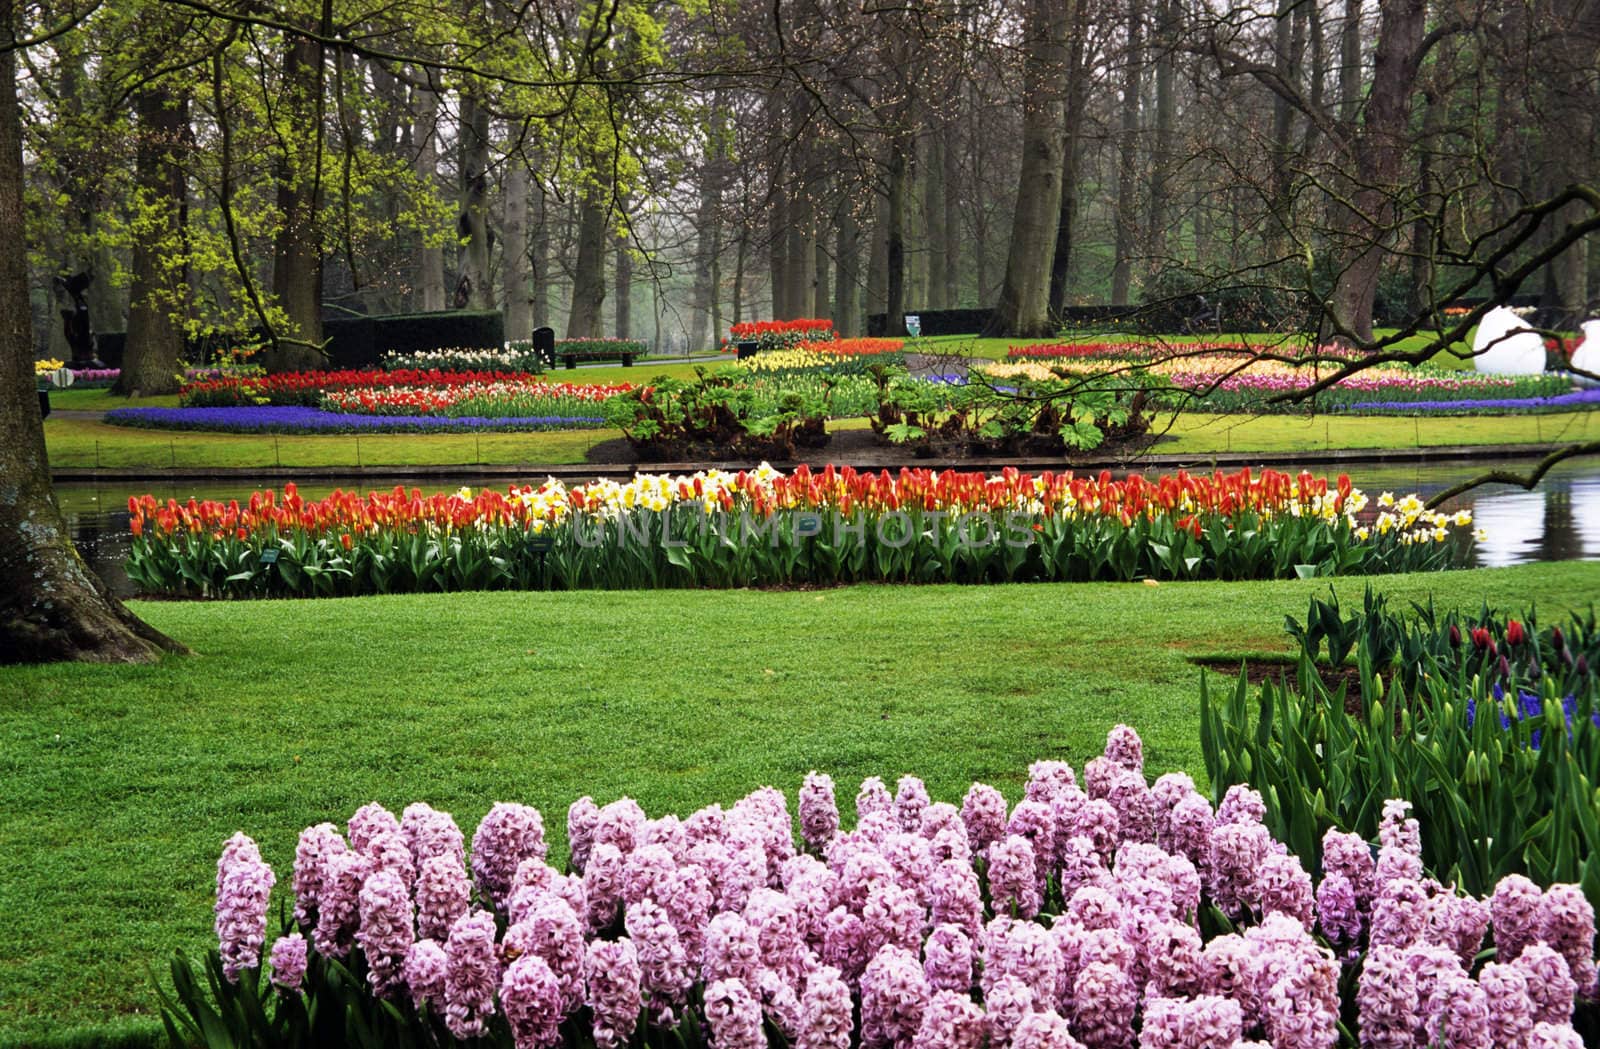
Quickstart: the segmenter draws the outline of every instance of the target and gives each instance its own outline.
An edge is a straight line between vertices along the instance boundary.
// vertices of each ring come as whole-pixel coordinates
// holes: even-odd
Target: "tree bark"
[[[1061,196],[1054,254],[1052,258],[1048,296],[1048,313],[1053,318],[1060,318],[1065,310],[1073,256],[1074,228],[1078,211],[1078,171],[1082,150],[1083,128],[1090,76],[1084,60],[1086,39],[1089,29],[1083,17],[1084,8],[1080,6],[1072,23],[1066,85],[1062,155]]]
[[[0,252],[0,663],[68,661],[143,663],[185,648],[133,616],[90,571],[73,546],[53,494],[33,375],[33,347],[25,254],[21,117],[17,93],[16,11],[13,0],[0,0],[0,239],[18,249]]]
[[[1129,0],[1126,49],[1121,109],[1115,216],[1114,260],[1111,287],[1112,305],[1125,306],[1129,303],[1132,281],[1132,262],[1137,232],[1138,197],[1137,146],[1142,98],[1144,0]]]
[[[837,209],[835,255],[836,278],[834,282],[834,297],[832,315],[835,330],[842,337],[852,337],[860,332],[860,312],[858,295],[859,273],[859,222],[849,200],[841,198]]]
[[[1174,252],[1169,249],[1167,235],[1172,226],[1170,183],[1176,163],[1173,146],[1176,122],[1176,67],[1178,20],[1178,0],[1157,0],[1155,28],[1156,39],[1154,136],[1147,236],[1153,271],[1162,268]]]
[[[926,217],[928,268],[928,288],[925,302],[929,310],[946,310],[951,304],[947,296],[949,284],[947,269],[949,254],[948,250],[950,233],[946,225],[945,143],[942,135],[935,134],[929,138],[926,165],[924,208]]]
[[[263,357],[269,371],[311,370],[325,364],[325,358],[314,346],[323,342],[321,316],[323,261],[319,211],[322,179],[324,67],[324,47],[309,38],[296,36],[286,46],[283,67],[284,107],[298,133],[284,143],[277,161],[277,202],[281,225],[274,241],[273,293],[287,316],[295,342],[283,342]]]
[[[606,294],[605,262],[610,196],[609,186],[603,183],[591,183],[584,190],[581,201],[576,263],[574,269],[572,299],[567,331],[569,339],[601,336],[601,312]]]
[[[1049,284],[1060,218],[1062,188],[1064,102],[1060,88],[1068,60],[1067,27],[1071,24],[1073,3],[1060,0],[1029,0],[1026,12],[1022,159],[1010,247],[1002,293],[984,334],[1036,337],[1050,334],[1052,327],[1049,314]]]
[[[130,307],[123,363],[114,392],[125,395],[152,395],[176,393],[180,387],[178,363],[184,352],[184,333],[177,319],[184,300],[186,265],[182,242],[185,213],[186,183],[180,154],[187,140],[187,104],[158,82],[138,91],[132,100],[138,132],[134,175],[141,199],[156,215],[155,227],[134,240]]]
[[[618,339],[632,338],[631,321],[633,266],[628,234],[625,230],[618,233],[615,242],[615,262],[614,277],[615,299],[615,329],[612,334]],[[625,199],[622,203],[625,216],[627,205]]]
[[[531,294],[531,324],[534,329],[551,326],[550,293],[551,285],[550,274],[551,216],[549,212],[549,199],[541,183],[535,190],[536,209],[531,249],[532,283]]]
[[[887,170],[887,185],[888,189],[885,236],[885,320],[884,337],[896,337],[905,334],[904,320],[906,263],[905,258],[906,204],[908,173],[907,143],[902,133],[892,135]]]
[[[1425,0],[1396,0],[1383,4],[1373,82],[1363,120],[1363,131],[1354,147],[1356,176],[1334,208],[1339,222],[1341,266],[1332,293],[1324,337],[1344,329],[1362,340],[1371,340],[1376,293],[1397,210],[1397,194],[1405,173],[1412,94],[1422,57],[1426,9]]]
[[[721,237],[720,223],[723,183],[725,178],[724,149],[726,126],[722,111],[721,92],[713,92],[711,119],[707,130],[708,142],[700,173],[700,193],[695,220],[695,272],[691,295],[689,341],[691,351],[710,349],[722,336],[719,324],[712,323],[717,295],[715,272]],[[708,333],[708,328],[719,329]]]
[[[510,339],[530,338],[533,327],[529,277],[529,204],[531,192],[527,161],[519,153],[508,157],[504,196],[505,216],[502,241],[503,260],[502,275],[506,335]]]
[[[461,206],[457,230],[466,241],[461,250],[460,269],[453,302],[454,306],[481,310],[492,309],[494,304],[490,273],[491,240],[488,223],[489,112],[465,89],[460,94],[459,158]]]
[[[417,88],[413,96],[416,111],[413,136],[417,151],[415,165],[416,176],[431,188],[436,187],[438,175],[437,128],[439,101],[437,94],[426,88]],[[420,310],[428,313],[445,310],[446,296],[442,247],[419,243],[416,261]]]
[[[794,304],[789,300],[790,284],[788,268],[790,262],[788,239],[791,220],[789,213],[789,196],[784,184],[787,176],[780,165],[774,167],[768,212],[768,247],[773,319],[790,319],[796,316]]]

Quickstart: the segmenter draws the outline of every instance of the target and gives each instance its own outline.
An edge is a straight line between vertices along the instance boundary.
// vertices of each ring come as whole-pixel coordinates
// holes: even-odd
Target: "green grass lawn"
[[[468,834],[494,800],[522,800],[540,807],[560,855],[566,805],[583,792],[603,802],[627,793],[655,814],[733,800],[765,783],[794,795],[808,769],[830,771],[846,804],[864,775],[921,774],[936,798],[955,801],[976,778],[1016,795],[1030,761],[1049,756],[1082,766],[1119,720],[1136,726],[1145,737],[1149,773],[1199,768],[1194,657],[1287,650],[1284,614],[1303,614],[1309,594],[1326,594],[1326,583],[865,587],[809,592],[671,592],[474,594],[259,603],[138,603],[136,610],[198,653],[146,668],[71,666],[0,669],[0,910],[8,925],[0,946],[0,1044],[26,1044],[74,1030],[150,1030],[148,964],[159,970],[171,948],[209,945],[216,851],[239,828],[258,838],[285,899],[297,832],[309,822],[343,819],[374,798],[396,811],[417,798],[454,813]],[[1600,590],[1600,564],[1569,563],[1378,579],[1399,607],[1432,593],[1440,606],[1521,608],[1536,600],[1543,616],[1588,604]],[[1338,583],[1345,602],[1359,602],[1363,579]]]

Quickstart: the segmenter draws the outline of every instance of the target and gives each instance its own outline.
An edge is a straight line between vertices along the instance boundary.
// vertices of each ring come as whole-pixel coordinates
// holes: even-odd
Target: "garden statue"
[[[86,271],[70,276],[56,276],[53,282],[57,296],[70,296],[73,304],[71,308],[59,311],[63,321],[63,331],[71,352],[70,367],[74,369],[102,369],[107,366],[96,356],[96,344],[85,294],[93,279],[92,273]]]
[[[1531,375],[1545,371],[1546,353],[1543,336],[1529,327],[1523,319],[1511,309],[1501,306],[1488,311],[1479,324],[1473,342],[1474,364],[1476,371],[1497,374]]]
[[[1572,352],[1570,365],[1573,369],[1589,374],[1586,376],[1575,376],[1576,381],[1585,386],[1600,385],[1600,378],[1589,377],[1600,377],[1600,319],[1591,319],[1584,322],[1581,326],[1583,337],[1580,343]]]

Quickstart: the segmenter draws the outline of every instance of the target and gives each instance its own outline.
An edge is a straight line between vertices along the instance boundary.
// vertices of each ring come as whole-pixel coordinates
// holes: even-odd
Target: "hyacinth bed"
[[[1266,403],[1268,397],[1305,390],[1353,357],[1350,351],[1337,347],[1257,346],[1229,343],[1164,344],[1084,343],[1010,348],[1005,362],[983,368],[982,374],[998,379],[1023,377],[1041,379],[1061,370],[1077,373],[1108,370],[1137,371],[1166,378],[1175,388],[1197,394],[1193,408],[1222,412],[1301,411],[1303,405]],[[1315,396],[1320,409],[1371,412],[1473,412],[1553,409],[1567,406],[1561,399],[1572,391],[1571,379],[1561,375],[1499,376],[1428,367],[1379,366],[1360,372]],[[1290,360],[1265,360],[1262,356],[1284,357]]]
[[[138,428],[233,433],[320,434],[494,432],[592,428],[605,425],[599,415],[496,416],[392,414],[358,414],[295,406],[239,406],[210,408],[118,408],[107,412],[104,418],[108,424]]]
[[[1345,476],[1334,480],[1274,472],[1143,477],[961,473],[903,469],[898,475],[800,467],[787,476],[765,465],[753,472],[708,471],[689,476],[639,475],[627,485],[607,480],[569,488],[561,482],[425,496],[417,489],[303,500],[293,486],[254,493],[246,504],[130,498],[129,578],[146,592],[222,597],[343,595],[443,590],[722,587],[860,582],[956,582],[1287,578],[1441,568],[1456,564],[1471,547],[1470,513],[1433,514],[1413,495],[1373,513]]]
[[[568,868],[551,867],[542,814],[520,803],[495,803],[468,841],[450,815],[416,802],[397,817],[375,802],[360,808],[342,829],[325,822],[301,831],[276,923],[271,920],[277,876],[243,832],[226,842],[216,870],[217,943],[202,981],[179,953],[163,1012],[173,1036],[208,1045],[329,1043],[442,1045],[853,1049],[1316,1049],[1335,1046],[1578,1047],[1573,1014],[1596,995],[1594,911],[1576,886],[1504,877],[1486,897],[1464,896],[1423,870],[1420,827],[1404,802],[1386,803],[1375,842],[1333,829],[1322,838],[1318,877],[1270,835],[1256,791],[1236,785],[1214,806],[1182,772],[1147,781],[1140,737],[1120,724],[1081,775],[1063,761],[1036,761],[1014,806],[995,788],[975,782],[960,802],[934,801],[916,776],[865,780],[856,795],[854,829],[845,832],[833,779],[813,771],[798,789],[799,843],[787,796],[767,786],[724,808],[650,818],[635,801],[578,799],[567,811]]]

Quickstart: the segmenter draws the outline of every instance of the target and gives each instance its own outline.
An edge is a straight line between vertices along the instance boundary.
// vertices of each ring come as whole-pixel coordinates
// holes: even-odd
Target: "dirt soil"
[[[869,428],[835,431],[826,446],[815,450],[803,460],[813,466],[828,464],[875,469],[933,465],[933,456],[919,456],[912,450],[882,442]],[[1027,460],[1029,469],[1071,468],[1075,462],[1102,462],[1108,457],[1124,457],[1130,461],[1170,437],[1142,435],[1134,440],[1118,443],[1109,442],[1092,451],[1048,459],[1034,458]],[[647,463],[625,438],[616,438],[595,445],[588,450],[587,461],[594,464],[627,465]],[[1008,465],[1015,461],[992,460],[988,455],[970,455],[958,446],[940,450],[938,462],[954,461],[969,462],[975,469],[991,462]],[[775,461],[772,465],[785,469],[797,464]],[[718,465],[714,460],[704,465]]]
[[[1354,662],[1335,667],[1319,662],[1314,665],[1319,677],[1331,695],[1342,686],[1346,687],[1346,711],[1353,714],[1361,712],[1363,708],[1359,683],[1359,672]],[[1243,659],[1246,679],[1253,690],[1268,681],[1279,687],[1295,688],[1297,684],[1297,663],[1257,659]],[[1241,661],[1236,659],[1192,659],[1190,663],[1220,675],[1230,685],[1237,682]],[[1392,678],[1392,674],[1384,674],[1386,693]]]

